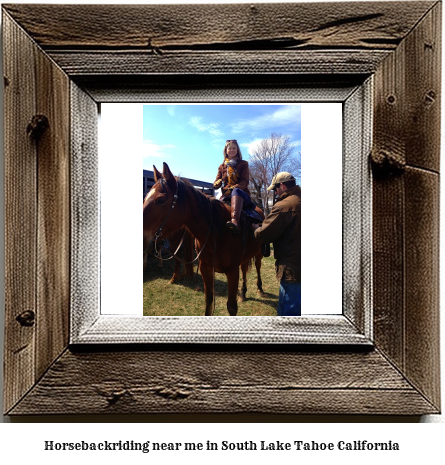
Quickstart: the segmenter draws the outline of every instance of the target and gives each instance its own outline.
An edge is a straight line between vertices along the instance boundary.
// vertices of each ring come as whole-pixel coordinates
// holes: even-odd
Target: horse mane
[[[179,208],[185,207],[186,203],[186,197],[189,195],[193,196],[198,207],[198,214],[203,218],[209,221],[211,220],[213,232],[219,233],[224,230],[224,227],[227,220],[225,217],[223,212],[227,212],[227,210],[223,203],[214,197],[210,197],[197,190],[193,186],[188,180],[176,177],[177,187],[177,193],[178,197],[177,204]]]

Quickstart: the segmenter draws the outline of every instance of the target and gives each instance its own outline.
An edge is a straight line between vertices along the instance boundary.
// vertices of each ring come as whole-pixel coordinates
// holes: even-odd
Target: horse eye
[[[159,197],[156,201],[157,204],[161,205],[165,203],[166,199],[162,197],[160,199]]]

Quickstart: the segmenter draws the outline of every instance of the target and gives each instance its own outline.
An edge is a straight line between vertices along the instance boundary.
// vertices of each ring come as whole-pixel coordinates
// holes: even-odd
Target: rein
[[[169,218],[174,207],[178,199],[178,195],[175,193],[171,207],[167,216],[155,234],[155,253],[157,253],[157,258],[162,261],[166,261],[171,259],[174,257],[185,265],[194,263],[199,257],[203,251],[207,243],[210,233],[213,221],[212,212],[212,203],[210,200],[210,220],[209,227],[205,241],[200,251],[197,255],[195,259],[190,262],[186,262],[182,259],[177,256],[176,255],[180,248],[183,242],[185,236],[186,230],[184,233],[176,251],[172,255],[172,256],[164,260],[161,255],[161,250],[157,250],[157,241],[162,235],[162,230],[165,224]],[[215,283],[215,263],[216,259],[215,255],[216,243],[215,237],[213,237],[214,246],[213,249],[213,314],[216,308]],[[168,248],[164,246],[164,249],[171,253],[172,253]],[[163,184],[162,179],[161,182],[163,188]]]
[[[173,252],[169,249],[169,245],[165,246],[161,246],[168,252],[172,254],[172,256],[164,260],[161,255],[161,250],[157,250],[157,241],[162,235],[162,230],[166,222],[169,218],[177,200],[179,198],[175,193],[171,207],[167,216],[155,234],[155,254],[157,254],[157,258],[162,261],[166,261],[175,258],[185,265],[194,263],[198,259],[205,247],[207,243],[209,237],[212,224],[212,204],[210,201],[210,222],[208,232],[204,244],[194,260],[190,262],[186,262],[182,259],[180,257],[176,256],[184,240],[186,230],[185,230],[181,240],[175,252]]]
[[[176,255],[180,248],[183,242],[186,232],[185,230],[180,243],[174,253],[170,250],[168,245],[162,245],[163,249],[172,254],[172,256],[166,259],[162,258],[160,253],[161,251],[156,248],[157,242],[157,238],[155,241],[155,253],[157,254],[157,258],[162,261],[167,261],[173,258],[175,258],[182,263],[186,265],[194,263],[197,260],[204,249],[208,239],[210,232],[210,226],[209,228],[205,242],[199,253],[192,261],[188,262],[185,261]]]

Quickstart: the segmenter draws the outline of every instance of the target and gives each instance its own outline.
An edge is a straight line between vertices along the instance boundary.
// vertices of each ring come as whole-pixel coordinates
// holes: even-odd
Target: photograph
[[[180,315],[202,316],[205,300],[205,315],[301,316],[301,105],[166,105],[147,105],[143,106],[144,142],[144,206],[143,217],[144,247],[144,316]],[[251,298],[246,297],[249,274],[256,274],[249,286],[256,291]],[[179,176],[174,176],[170,169],[175,169]],[[275,268],[274,254],[278,256]],[[171,284],[177,284],[173,292]]]
[[[306,102],[301,104],[102,104],[99,130],[100,138],[99,151],[101,255],[101,314],[142,314],[148,316],[266,316],[333,315],[342,313],[341,277],[342,263],[342,205],[343,103]],[[325,211],[301,227],[301,176],[302,140],[307,158],[305,162],[309,198],[307,211]],[[138,228],[143,229],[143,295],[137,288],[140,253],[136,244]],[[140,194],[136,186],[143,166],[143,218],[135,206]],[[295,309],[278,311],[280,292],[283,301],[298,302]],[[324,301],[316,287],[317,278],[324,280],[329,298]],[[301,248],[301,236],[318,242],[316,249]],[[330,208],[326,210],[324,191],[320,186],[329,185]],[[164,178],[164,169],[177,184],[170,188]],[[234,160],[228,171],[228,147]],[[306,282],[306,291],[301,297],[301,280]],[[326,257],[322,267],[317,265],[321,256]],[[235,134],[238,139],[227,139],[228,132]],[[301,133],[303,113],[305,131]],[[230,187],[229,174],[235,179]],[[137,137],[139,129],[143,134],[142,139]],[[321,127],[325,137],[319,137]]]
[[[4,448],[21,452],[17,441],[25,435],[29,449],[45,463],[106,452],[165,461],[188,456],[200,464],[215,452],[216,462],[259,456],[292,464],[301,457],[348,462],[371,458],[389,464],[442,447],[434,425],[417,443],[409,439],[416,425],[393,427],[390,423],[443,423],[443,323],[440,300],[441,122],[442,5],[441,1],[394,1],[373,2],[145,3],[12,3],[2,5],[3,107],[4,316],[2,320],[3,397]],[[83,423],[146,423],[148,428],[107,428],[83,429]],[[74,429],[34,427],[38,423],[69,423]],[[304,220],[301,225],[301,189],[304,188]],[[308,423],[327,424],[318,431]]]

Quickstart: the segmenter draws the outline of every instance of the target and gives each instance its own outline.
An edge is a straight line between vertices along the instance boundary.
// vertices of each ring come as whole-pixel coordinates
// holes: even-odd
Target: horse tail
[[[185,231],[183,245],[183,253],[184,259],[186,263],[185,267],[186,269],[186,278],[192,278],[194,273],[192,259],[193,261],[194,243],[194,238],[192,234],[186,229]]]

